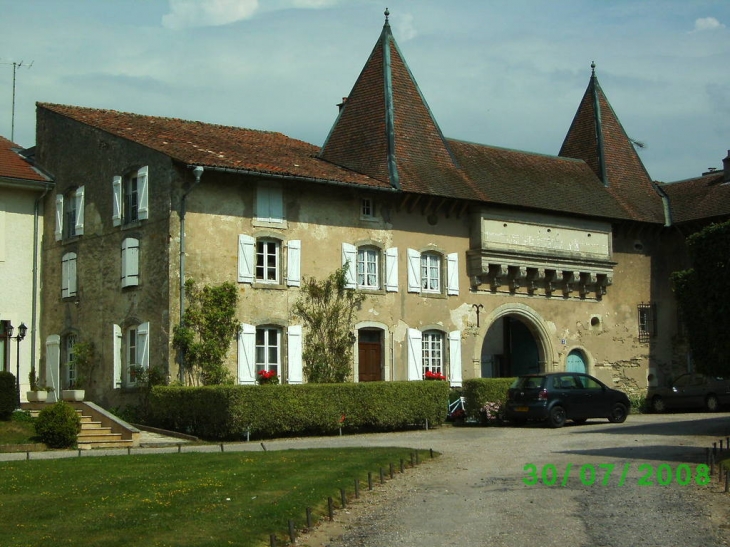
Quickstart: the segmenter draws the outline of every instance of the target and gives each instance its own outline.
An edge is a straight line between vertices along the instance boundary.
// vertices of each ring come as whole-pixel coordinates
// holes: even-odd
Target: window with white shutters
[[[114,176],[112,181],[113,203],[113,214],[112,218],[114,226],[133,224],[139,221],[148,219],[149,211],[148,203],[149,187],[149,168],[145,166],[122,176]]]

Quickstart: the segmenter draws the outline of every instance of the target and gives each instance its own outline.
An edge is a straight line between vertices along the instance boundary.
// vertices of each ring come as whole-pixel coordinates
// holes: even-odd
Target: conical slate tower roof
[[[341,107],[341,111],[319,154],[320,158],[388,183],[395,189],[442,196],[454,196],[455,192],[468,199],[479,199],[479,191],[465,179],[412,74],[392,35],[386,10],[386,20],[380,36],[354,86]]]
[[[595,64],[592,64],[592,74],[587,88],[558,156],[583,159],[603,183],[610,193],[627,211],[636,220],[660,222],[663,218],[661,198],[655,189],[651,179],[635,149],[599,84],[595,71]]]

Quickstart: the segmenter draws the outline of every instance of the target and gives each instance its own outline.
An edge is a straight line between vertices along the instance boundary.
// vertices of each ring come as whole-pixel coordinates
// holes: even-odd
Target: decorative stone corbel
[[[520,286],[521,280],[526,278],[527,274],[527,268],[520,266],[509,266],[509,278],[510,280],[509,285],[512,292],[516,291]]]
[[[490,285],[492,290],[497,290],[498,287],[503,284],[503,280],[507,275],[508,271],[507,267],[500,264],[489,264],[490,280]]]
[[[545,281],[545,292],[548,294],[553,294],[557,280],[557,271],[555,270],[539,269],[540,275]]]
[[[544,279],[544,269],[529,268],[527,269],[526,284],[527,290],[531,295],[537,288],[538,282],[541,278]]]
[[[579,280],[579,272],[565,271],[563,273],[563,293],[567,296],[574,290],[574,286]]]
[[[597,283],[597,276],[595,273],[587,272],[580,272],[580,278],[579,291],[582,297],[591,292],[591,287],[595,287]]]

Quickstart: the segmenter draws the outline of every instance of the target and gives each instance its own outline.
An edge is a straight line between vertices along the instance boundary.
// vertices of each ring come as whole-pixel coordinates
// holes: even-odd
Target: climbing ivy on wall
[[[350,379],[353,360],[353,333],[355,315],[365,298],[363,294],[355,290],[346,288],[346,280],[347,264],[334,272],[324,280],[313,278],[305,278],[302,284],[300,296],[292,309],[293,316],[300,318],[308,330],[304,340],[303,354],[304,372],[309,383],[329,383],[344,382]]]
[[[730,291],[726,288],[730,274],[730,221],[719,224],[714,224],[688,237],[687,242],[692,268],[672,273],[672,279],[675,294],[682,314],[694,360],[698,371],[711,375],[730,377]]]
[[[183,316],[182,323],[174,328],[173,346],[184,355],[184,370],[186,383],[194,385],[232,384],[235,378],[225,365],[225,361],[231,342],[238,334],[239,322],[235,319],[238,300],[237,286],[229,282],[214,286],[208,285],[200,287],[190,278],[185,284],[187,306]]]

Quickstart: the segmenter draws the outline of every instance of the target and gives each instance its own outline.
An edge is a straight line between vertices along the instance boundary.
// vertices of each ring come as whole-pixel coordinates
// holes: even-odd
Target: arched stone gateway
[[[486,377],[506,377],[554,370],[556,359],[551,339],[551,335],[547,324],[537,312],[525,304],[511,303],[500,306],[487,315],[479,332],[481,343],[475,344],[474,362],[477,368],[477,376]]]

